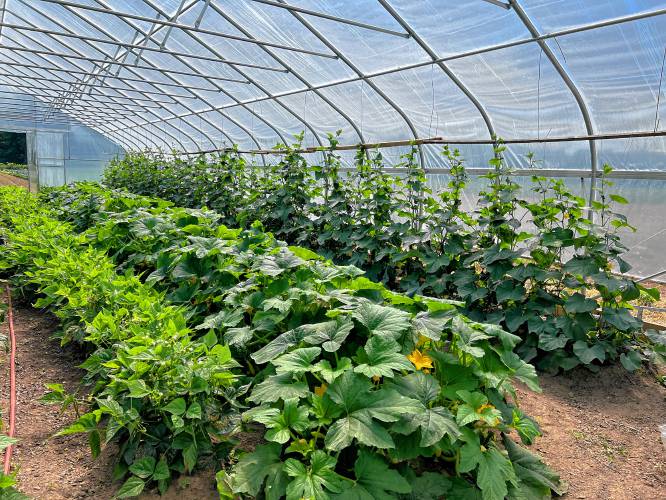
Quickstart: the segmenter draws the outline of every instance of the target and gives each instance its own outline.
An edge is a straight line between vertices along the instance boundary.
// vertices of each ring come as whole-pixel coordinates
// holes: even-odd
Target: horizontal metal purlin
[[[146,109],[163,109],[157,106],[152,106],[118,102],[113,101],[95,100],[77,99],[80,101],[87,103],[87,102],[103,104],[111,104],[119,106],[122,106],[129,111],[134,111],[134,110],[128,106],[136,106],[142,108],[135,111],[138,113],[139,113]],[[51,104],[55,104],[55,101],[47,100],[45,99],[57,99],[59,96],[41,93],[32,93],[30,94],[41,99],[43,103]],[[109,109],[106,106],[102,107],[98,107],[102,113],[104,109]],[[65,109],[63,108],[56,108],[59,109]]]
[[[91,11],[123,18],[132,19],[144,22],[157,24],[174,27],[182,30],[205,34],[247,43],[269,47],[322,57],[336,59],[335,55],[325,53],[277,43],[253,39],[241,36],[218,32],[211,30],[185,25],[177,22],[173,22],[124,12],[119,12],[101,7],[80,4],[63,0],[40,0],[43,2],[61,5],[79,9]]]
[[[157,95],[174,98],[196,99],[196,97],[189,95],[180,95],[163,92],[159,92],[126,88],[114,87],[107,85],[92,84],[80,81],[72,80],[66,80],[51,78],[47,78],[39,76],[23,75],[7,73],[0,73],[0,77],[10,77],[18,79],[27,79],[72,85],[79,86],[77,85],[82,85],[86,87],[107,89],[114,91],[118,91],[137,92],[146,94]]]
[[[108,64],[142,70],[163,72],[205,78],[215,79],[225,81],[224,77],[181,71],[173,69],[157,67],[158,68],[142,65],[135,65],[131,63],[124,63],[116,61],[112,62],[104,59],[100,59],[77,55],[37,49],[33,49],[0,44],[0,49],[5,49],[13,51],[26,52],[43,55],[58,57],[65,59],[73,59],[82,60],[93,63]]]
[[[67,114],[67,112],[60,110],[56,110],[56,113],[44,114],[44,112],[40,110],[35,110],[17,107],[15,108],[0,107],[0,111],[1,111],[7,114],[11,113],[15,114],[19,114],[23,116],[44,117],[50,118],[51,117],[62,119],[67,118],[76,118],[80,116],[91,116],[94,112],[87,110],[75,110],[75,114],[74,116]],[[116,120],[116,118],[111,116],[105,116],[103,117],[98,114],[94,116],[100,121],[106,121],[111,122]],[[111,120],[105,120],[105,118],[109,118]]]
[[[308,15],[310,16],[317,17],[361,28],[370,30],[405,38],[411,38],[408,33],[393,30],[345,18],[340,17],[325,13],[287,4],[285,4],[270,0],[250,0],[255,2]]]
[[[46,103],[39,105],[35,105],[27,103],[19,104],[15,102],[8,103],[4,102],[0,102],[0,110],[23,110],[23,112],[31,112],[34,114],[47,116],[54,111],[60,111],[60,108],[53,109],[51,106]],[[67,109],[79,113],[92,113],[98,116],[100,115],[100,108],[96,107],[74,104],[67,107]],[[104,111],[104,116],[120,117],[127,118],[135,115],[131,113],[122,113],[118,111]]]
[[[624,16],[584,25],[573,28],[547,33],[537,38],[528,38],[504,43],[447,56],[432,60],[384,69],[373,72],[366,73],[362,76],[355,76],[330,82],[313,85],[308,88],[301,88],[273,94],[269,96],[249,99],[236,103],[221,106],[217,108],[212,108],[199,111],[199,113],[231,108],[240,105],[246,105],[304,93],[314,90],[323,89],[374,78],[391,74],[430,66],[440,62],[447,62],[504,49],[548,39],[602,28],[619,24],[627,23],[658,16],[666,14],[666,8],[658,10]],[[192,114],[185,113],[169,119],[184,118]]]
[[[39,121],[49,121],[53,120],[54,121],[63,122],[67,121],[65,118],[60,116],[56,117],[44,117],[44,120],[40,117],[35,117],[32,113],[23,113],[18,111],[14,112],[5,110],[0,110],[0,114],[5,117],[22,117],[21,119],[24,121],[33,121],[38,118],[39,118]]]
[[[150,99],[138,98],[127,96],[120,96],[105,94],[86,94],[85,91],[72,90],[71,92],[84,95],[95,98],[96,96],[117,99],[123,99],[133,101],[142,101],[154,103],[159,103],[173,105],[180,104],[177,102],[161,101],[157,101]],[[6,81],[0,81],[0,85],[10,86],[20,88],[39,90],[43,90],[55,92],[70,92],[68,89],[53,87],[42,87],[19,84]],[[82,95],[78,95],[76,99],[82,99]],[[100,100],[97,102],[110,102],[106,101]],[[53,97],[62,97],[60,96],[50,96]],[[9,78],[18,78],[13,76]],[[88,101],[92,99],[84,99]]]
[[[334,148],[326,147],[317,147],[294,150],[275,149],[271,150],[246,150],[238,152],[249,154],[284,154],[292,152],[305,153],[316,153],[333,150],[338,151],[362,149],[377,149],[419,145],[450,145],[494,145],[498,143],[503,144],[532,144],[602,140],[611,140],[637,138],[666,137],[666,131],[646,131],[644,132],[637,132],[560,137],[511,139],[480,140],[462,139],[447,139],[440,137],[418,139],[347,145],[339,145]],[[193,155],[229,151],[233,151],[233,148],[217,149],[178,153],[185,155]]]
[[[213,92],[218,92],[218,89],[187,85],[186,84],[180,85],[173,83],[130,77],[105,75],[105,79],[110,79],[123,81],[137,82],[156,86],[159,85],[187,89],[199,90]],[[5,65],[48,71],[63,72],[69,74],[78,74],[87,76],[91,73],[81,70],[73,70],[55,67],[49,67],[33,64],[20,63],[13,61],[0,60],[0,64]],[[7,55],[0,52],[0,57],[4,56],[7,57]],[[242,81],[237,82],[242,84]]]
[[[68,124],[84,124],[85,121],[101,124],[106,124],[111,123],[111,121],[98,119],[85,116],[76,119],[70,116],[66,115],[62,117],[49,117],[39,118],[25,114],[0,112],[0,117],[11,120],[28,122],[43,123]]]
[[[179,56],[231,65],[235,65],[240,66],[269,71],[287,73],[285,69],[237,61],[224,60],[211,56],[204,56],[180,52],[175,52],[168,49],[156,47],[147,47],[137,44],[121,42],[94,37],[82,35],[66,33],[58,31],[12,24],[5,24],[4,27],[13,29],[17,31],[31,31],[51,35],[77,39],[92,42],[120,46],[127,49],[138,49],[162,53],[174,56]],[[226,81],[249,84],[249,82],[244,80],[236,80],[231,78]]]
[[[568,178],[592,178],[592,171],[589,169],[526,169],[513,169],[507,174],[513,176],[536,176]],[[624,179],[651,180],[666,180],[666,171],[636,170],[614,170],[604,176],[609,178]],[[473,176],[479,176],[494,172],[494,169],[488,168],[465,168],[466,173]],[[445,174],[450,174],[450,168],[438,168],[426,168],[425,173],[430,175]],[[405,173],[406,169],[392,168],[385,168],[384,171],[390,173]]]
[[[17,91],[4,90],[0,89],[0,94],[9,94],[13,96],[28,96],[33,97],[36,99],[13,97],[4,97],[0,96],[0,99],[10,99],[20,101],[38,102],[38,103],[50,105],[53,102],[45,99],[51,99],[59,97],[50,94],[40,93],[32,93],[28,94]],[[124,109],[136,115],[136,112],[141,110],[135,110],[128,107],[132,106],[142,108],[146,108],[147,106],[140,104],[124,103],[112,102],[108,104],[123,105]],[[80,102],[88,102],[107,103],[107,101],[102,101],[96,100],[94,101],[80,100]],[[96,109],[109,109],[107,108],[93,107]],[[149,107],[153,109],[158,109],[158,107]]]
[[[54,111],[50,104],[50,103],[39,101],[32,102],[26,101],[18,101],[10,98],[0,97],[0,106],[7,108],[15,107],[18,108],[29,108],[38,111],[43,109],[46,110]],[[100,108],[95,106],[75,103],[71,105],[79,109],[100,111]],[[124,114],[115,110],[104,110],[105,114],[110,113],[120,116],[135,116],[135,113],[128,111]]]
[[[50,106],[50,102],[40,98],[46,94],[29,94],[12,92],[10,91],[0,90],[0,104],[5,105],[9,104],[7,101],[23,103],[21,102],[29,102],[31,106],[39,106],[48,107]],[[85,102],[77,102],[72,104],[73,105],[83,107],[89,107],[100,110],[99,106],[94,106]],[[128,115],[136,116],[135,110],[131,109],[124,109],[121,111],[127,111]],[[15,96],[30,96],[35,98],[33,99],[29,98],[17,97]],[[48,97],[57,97],[55,96],[45,96]],[[9,94],[7,95],[1,95],[3,94]],[[109,111],[115,111],[114,109]]]

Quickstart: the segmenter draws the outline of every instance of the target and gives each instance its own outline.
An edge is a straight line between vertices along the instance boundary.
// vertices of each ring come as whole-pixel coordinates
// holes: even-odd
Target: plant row
[[[5,172],[11,175],[25,179],[28,179],[28,170],[27,165],[23,164],[11,163],[0,163],[0,172]]]
[[[535,371],[512,351],[520,338],[493,325],[474,322],[461,315],[455,304],[447,300],[397,294],[366,278],[354,266],[336,266],[311,251],[280,242],[256,224],[246,230],[224,227],[215,212],[169,207],[163,202],[85,184],[44,194],[40,200],[52,206],[48,215],[70,221],[54,223],[77,241],[78,248],[114,261],[108,280],[129,280],[156,297],[135,307],[147,307],[157,299],[181,315],[188,342],[200,347],[198,362],[207,363],[212,351],[230,348],[237,363],[232,385],[210,396],[217,402],[201,401],[198,411],[191,412],[188,393],[152,402],[153,381],[144,380],[146,392],[127,395],[119,406],[156,411],[169,425],[190,426],[193,417],[207,437],[196,434],[197,459],[230,448],[224,444],[241,429],[261,431],[265,442],[247,454],[228,453],[217,479],[221,495],[275,498],[482,498],[489,499],[546,497],[563,490],[556,475],[517,442],[530,443],[539,433],[538,425],[516,406],[513,381],[518,380],[538,391]],[[136,327],[112,316],[121,308],[132,314],[130,306],[88,310],[87,302],[76,299],[70,306],[70,291],[58,292],[45,281],[40,293],[60,297],[57,310],[65,322],[63,340],[97,344],[95,339],[112,335],[111,350]],[[162,457],[173,471],[186,470],[183,451],[168,456],[180,434],[142,433],[129,463],[130,485],[152,480]],[[99,273],[100,265],[89,266],[79,259],[77,272],[56,261],[58,271],[83,287],[88,282],[75,272]],[[124,378],[143,378],[133,370],[155,362],[153,358],[123,365]],[[121,360],[103,358],[83,365],[107,369]],[[98,377],[93,391],[108,391],[117,381]],[[91,436],[111,421],[100,405],[100,413]],[[116,289],[113,299],[138,293]],[[89,295],[97,305],[104,296],[96,290]],[[96,277],[90,285],[98,288],[108,277]],[[67,315],[68,308],[85,309],[85,314]],[[141,358],[143,349],[131,352]]]
[[[85,371],[84,383],[87,388],[84,402],[90,409],[60,435],[87,432],[93,456],[98,456],[103,445],[113,440],[119,444],[118,459],[114,472],[116,478],[130,476],[117,493],[120,498],[138,495],[148,481],[155,482],[163,492],[175,474],[192,471],[200,456],[217,452],[228,433],[221,417],[234,414],[233,397],[227,397],[235,378],[230,369],[235,366],[229,348],[210,336],[196,339],[186,325],[185,310],[168,303],[159,292],[130,273],[117,274],[115,264],[103,251],[90,246],[85,236],[74,232],[71,225],[60,221],[32,195],[19,188],[0,188],[0,225],[3,242],[0,271],[10,274],[16,289],[29,296],[38,295],[36,306],[51,309],[62,322],[61,340],[63,344],[75,341],[85,358],[81,366]],[[78,396],[68,394],[61,385],[52,384],[44,401],[78,406]]]
[[[498,324],[521,338],[517,353],[543,370],[567,370],[582,364],[596,370],[598,365],[618,358],[627,369],[634,370],[649,356],[640,343],[641,322],[633,317],[630,302],[644,294],[658,297],[657,290],[646,289],[632,280],[613,274],[614,264],[623,272],[629,271],[618,231],[623,228],[633,229],[614,207],[627,201],[609,191],[612,182],[602,177],[592,207],[571,192],[561,180],[533,176],[531,186],[524,192],[513,180],[502,159],[503,147],[490,162],[493,171],[485,177],[488,185],[478,194],[474,212],[462,210],[467,178],[463,160],[457,151],[443,150],[452,171],[448,187],[438,194],[432,194],[414,148],[400,162],[401,176],[386,174],[381,154],[359,150],[353,172],[344,172],[334,150],[325,151],[322,164],[308,164],[295,143],[277,163],[264,169],[249,163],[237,153],[225,153],[212,160],[202,157],[190,160],[133,153],[111,164],[105,174],[105,183],[141,194],[155,195],[188,207],[213,207],[227,224],[247,227],[255,221],[291,244],[304,245],[339,264],[359,266],[370,279],[381,281],[392,290],[464,301],[464,312],[474,320]],[[336,145],[335,136],[331,136],[331,148]]]

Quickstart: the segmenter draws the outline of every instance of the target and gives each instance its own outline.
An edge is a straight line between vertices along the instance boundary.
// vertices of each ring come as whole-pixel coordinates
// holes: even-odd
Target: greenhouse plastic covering
[[[454,142],[462,151],[469,167],[486,167],[496,137],[507,140],[506,160],[514,168],[527,168],[526,154],[533,151],[539,167],[575,177],[586,193],[603,163],[610,163],[626,177],[618,182],[618,190],[640,190],[642,203],[652,207],[657,226],[641,227],[635,243],[653,236],[663,227],[666,142],[663,78],[666,55],[666,2],[653,0],[0,0],[0,85],[33,96],[53,110],[85,124],[126,149],[208,151],[237,144],[242,151],[264,150],[293,141],[294,134],[304,131],[304,147],[326,146],[328,134],[341,129],[340,144],[425,140],[419,147],[420,159],[428,169],[446,168],[439,143]],[[405,146],[382,150],[387,162],[397,161]],[[641,204],[630,208],[644,212]]]
[[[0,84],[0,130],[26,134],[27,162],[35,168],[29,168],[32,185],[56,186],[79,180],[99,179],[105,167],[111,159],[123,154],[123,149],[116,143],[67,114],[57,110],[50,109],[37,98],[28,94],[13,92]]]

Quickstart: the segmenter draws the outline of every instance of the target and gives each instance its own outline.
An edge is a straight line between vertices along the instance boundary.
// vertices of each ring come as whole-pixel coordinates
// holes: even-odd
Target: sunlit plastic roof
[[[263,150],[292,141],[293,135],[305,129],[305,146],[327,145],[327,134],[342,129],[340,144],[424,140],[419,150],[427,166],[441,165],[439,142],[469,142],[461,146],[471,164],[484,165],[491,152],[493,136],[510,141],[508,160],[515,166],[524,165],[523,154],[533,150],[546,168],[592,170],[607,161],[640,177],[666,169],[665,117],[662,86],[666,51],[666,2],[651,0],[0,0],[0,87],[37,96],[50,107],[75,117],[128,149],[176,149],[189,152],[204,151],[236,144],[243,150]]]

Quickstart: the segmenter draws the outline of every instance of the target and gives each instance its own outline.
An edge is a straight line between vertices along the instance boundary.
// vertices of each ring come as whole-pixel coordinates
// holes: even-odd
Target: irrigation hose
[[[16,401],[16,387],[15,366],[16,344],[13,320],[13,314],[11,296],[11,290],[7,284],[5,288],[8,301],[8,311],[7,313],[9,329],[10,351],[10,402],[9,425],[9,431],[8,436],[13,438],[15,433]],[[5,450],[4,463],[4,474],[8,476],[11,466],[11,458],[13,449],[13,445],[9,445]]]

